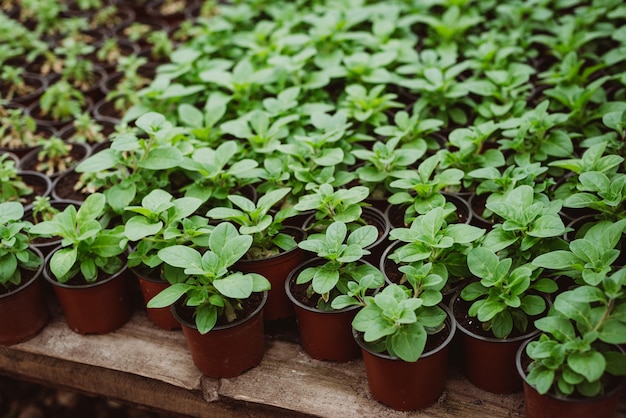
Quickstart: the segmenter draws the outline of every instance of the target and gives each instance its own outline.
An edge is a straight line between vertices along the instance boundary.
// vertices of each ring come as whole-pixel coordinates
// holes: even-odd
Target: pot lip
[[[475,339],[480,340],[485,342],[496,343],[516,343],[534,337],[540,333],[540,329],[535,329],[531,331],[527,331],[525,334],[515,337],[501,339],[494,337],[489,337],[477,334],[469,330],[461,325],[455,317],[455,322],[457,322],[457,327],[462,333]],[[460,291],[453,295],[449,303],[449,307],[454,317],[454,309],[453,307],[456,300],[460,298]]]
[[[14,295],[18,293],[28,287],[36,281],[42,274],[44,267],[45,262],[44,257],[41,251],[36,247],[30,245],[28,249],[33,251],[41,260],[39,267],[35,270],[33,275],[29,280],[25,282],[21,282],[12,292],[6,293],[0,295],[0,303],[4,299],[9,298]]]
[[[262,310],[266,304],[268,297],[268,291],[261,292],[262,298],[261,302],[259,304],[255,309],[255,310],[245,317],[237,319],[231,323],[226,324],[222,325],[217,325],[212,328],[209,332],[219,331],[229,329],[237,326],[253,318],[259,314]],[[178,300],[169,307],[175,319],[182,325],[186,327],[197,331],[197,327],[195,323],[191,323],[180,317],[177,311],[176,307],[182,303],[183,297]]]
[[[103,280],[97,281],[93,283],[86,283],[74,285],[74,284],[61,283],[53,277],[48,267],[49,261],[55,252],[63,247],[60,245],[53,249],[50,253],[46,255],[43,265],[43,275],[46,280],[54,286],[56,287],[68,289],[87,289],[100,286],[110,282],[114,280],[126,272],[128,269],[127,262],[116,272],[109,275]]]
[[[539,396],[545,396],[558,401],[581,404],[602,400],[610,397],[621,391],[624,386],[626,386],[626,376],[621,376],[619,383],[612,389],[600,396],[588,398],[570,398],[557,395],[550,392]],[[524,384],[533,390],[536,391],[535,387],[526,381],[527,375],[522,366],[522,356],[525,355],[525,351],[527,346],[530,342],[536,340],[539,336],[539,332],[538,335],[529,338],[521,344],[516,353],[516,368],[519,375],[522,379]],[[626,351],[618,345],[613,345],[624,354]]]
[[[457,322],[450,308],[444,304],[439,304],[438,306],[446,311],[448,321],[450,325],[450,332],[446,339],[438,346],[427,352],[423,352],[417,361],[424,358],[432,356],[436,354],[445,348],[450,344],[456,333],[457,327]],[[405,361],[395,357],[394,357],[386,353],[378,353],[370,350],[362,339],[361,336],[362,333],[352,328],[352,332],[355,340],[359,346],[370,354],[385,360],[400,361]]]
[[[360,309],[360,306],[355,305],[336,310],[322,311],[316,308],[304,304],[294,297],[291,291],[291,283],[295,281],[297,274],[301,272],[305,268],[324,261],[324,259],[316,256],[316,257],[306,260],[294,268],[288,275],[285,281],[285,291],[290,301],[297,307],[310,312],[325,314],[341,314]],[[359,261],[365,264],[374,265],[363,259]]]
[[[256,259],[242,259],[237,261],[237,264],[244,265],[253,264],[256,262],[261,262],[275,260],[281,257],[299,250],[299,248],[297,245],[292,248],[288,250],[280,252],[277,254],[267,257]],[[300,235],[300,236],[303,241],[306,237],[306,231],[300,227],[290,226],[285,225],[280,231],[284,231],[288,230]]]

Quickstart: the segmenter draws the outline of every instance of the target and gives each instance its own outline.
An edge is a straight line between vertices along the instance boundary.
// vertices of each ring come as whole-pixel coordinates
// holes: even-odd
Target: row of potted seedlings
[[[129,267],[144,285],[144,298],[150,318],[163,329],[182,327],[185,337],[212,341],[205,350],[191,352],[195,364],[210,377],[236,376],[262,361],[264,324],[296,316],[303,349],[318,360],[347,361],[363,356],[372,396],[397,410],[423,409],[436,401],[444,389],[448,351],[458,352],[468,379],[483,390],[508,394],[524,387],[528,417],[554,411],[600,416],[600,407],[582,399],[603,401],[612,416],[625,372],[626,276],[622,253],[625,226],[626,172],[623,159],[626,119],[623,47],[624,5],[609,1],[542,4],[533,9],[516,2],[407,5],[401,2],[369,3],[354,0],[341,5],[236,2],[213,9],[214,17],[198,20],[186,28],[190,38],[169,55],[169,62],[156,67],[154,80],[138,93],[107,141],[95,146],[91,156],[55,180],[55,189],[69,180],[70,202],[47,219],[25,219],[19,195],[9,193],[3,178],[2,225],[2,280],[12,294],[27,270],[38,268],[55,290],[69,326],[79,333],[108,333],[123,325],[133,312],[127,296],[116,296],[117,303],[95,303],[82,294],[90,313],[77,316],[65,305],[66,293],[80,285],[94,291],[102,283],[118,283],[117,291],[128,294]],[[243,323],[254,342],[214,343],[212,339]],[[225,371],[209,361],[243,347],[255,349]],[[29,250],[38,236],[63,238],[45,257]],[[82,321],[96,316],[113,317],[113,323],[93,328]],[[379,384],[372,378],[384,371],[404,374]],[[558,404],[546,408],[530,396],[538,393]],[[320,339],[331,336],[339,351],[323,346]],[[33,336],[46,321],[42,319],[25,338]],[[14,172],[17,159],[2,164]],[[328,323],[345,315],[342,326]],[[30,206],[46,207],[45,198]],[[484,370],[501,372],[484,378]]]

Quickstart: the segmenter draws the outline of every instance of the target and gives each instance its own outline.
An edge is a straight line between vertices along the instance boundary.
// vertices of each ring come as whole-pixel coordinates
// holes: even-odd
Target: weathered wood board
[[[118,331],[103,336],[79,336],[68,328],[56,307],[51,322],[39,335],[30,341],[13,346],[0,348],[0,373],[133,403],[155,409],[198,417],[290,417],[294,416],[359,417],[523,417],[524,411],[522,394],[494,395],[475,388],[451,365],[445,393],[437,404],[422,411],[408,413],[391,410],[370,397],[362,360],[342,364],[317,361],[310,358],[296,342],[269,334],[266,340],[266,353],[261,365],[236,378],[218,380],[205,377],[193,365],[181,331],[166,332],[152,325],[143,311],[137,311],[130,322]],[[626,388],[617,416],[626,418]]]

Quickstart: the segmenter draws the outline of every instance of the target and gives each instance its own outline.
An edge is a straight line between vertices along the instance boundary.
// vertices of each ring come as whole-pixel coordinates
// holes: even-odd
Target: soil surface
[[[112,401],[102,397],[85,395],[60,389],[47,387],[34,383],[26,382],[3,376],[0,376],[0,418],[189,418],[184,415],[175,415],[156,412],[123,403]]]

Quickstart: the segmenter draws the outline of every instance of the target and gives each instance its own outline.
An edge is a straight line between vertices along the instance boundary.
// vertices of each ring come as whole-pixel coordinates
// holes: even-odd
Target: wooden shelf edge
[[[340,364],[313,360],[303,350],[300,345],[268,336],[265,355],[261,364],[238,377],[229,379],[212,379],[202,375],[193,365],[181,331],[170,332],[161,330],[150,323],[143,311],[135,313],[130,322],[118,331],[103,336],[81,336],[70,331],[59,312],[55,312],[46,328],[35,339],[9,347],[0,347],[0,373],[27,380],[118,400],[161,411],[197,417],[311,417],[404,417],[408,416],[441,417],[475,416],[490,417],[524,417],[523,394],[497,395],[478,390],[451,365],[445,392],[436,404],[424,410],[411,413],[394,411],[374,400],[369,393],[362,359]],[[626,390],[617,417],[626,417]]]

